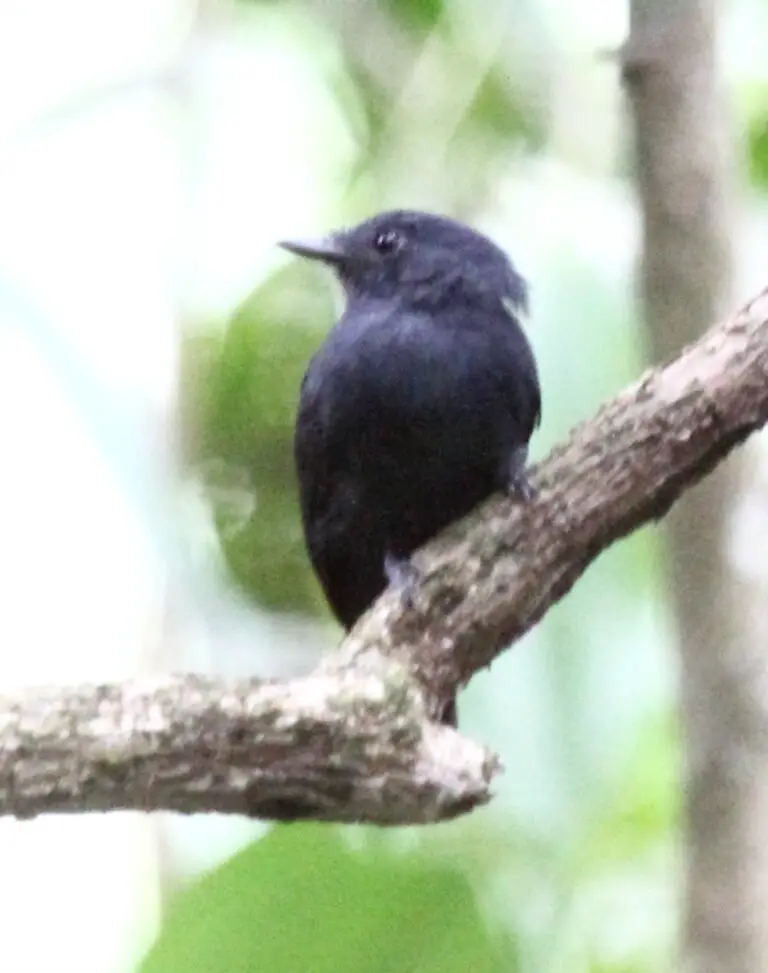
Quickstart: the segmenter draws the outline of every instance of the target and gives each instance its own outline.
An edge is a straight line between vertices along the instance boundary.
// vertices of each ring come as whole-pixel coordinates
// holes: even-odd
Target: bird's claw
[[[387,552],[384,561],[384,570],[389,585],[400,597],[405,608],[414,608],[416,590],[421,579],[421,573],[408,558],[400,558]]]
[[[531,482],[527,474],[523,469],[515,472],[510,476],[507,487],[508,493],[519,500],[523,503],[530,503],[537,497],[537,491]]]
[[[531,482],[526,471],[527,453],[527,446],[523,446],[513,450],[508,466],[506,488],[508,493],[523,503],[530,503],[536,496],[536,491]]]

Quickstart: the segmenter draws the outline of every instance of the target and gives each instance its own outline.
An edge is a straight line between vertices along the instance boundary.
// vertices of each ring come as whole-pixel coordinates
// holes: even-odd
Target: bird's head
[[[398,210],[379,214],[351,228],[333,232],[322,240],[284,240],[280,245],[295,254],[324,262],[332,267],[343,285],[348,298],[397,298],[407,302],[428,306],[450,300],[491,298],[509,304],[515,312],[527,310],[527,287],[503,251],[491,241],[458,221],[422,212]]]

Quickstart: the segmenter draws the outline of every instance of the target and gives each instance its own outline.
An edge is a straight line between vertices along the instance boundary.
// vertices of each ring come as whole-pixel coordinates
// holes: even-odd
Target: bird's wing
[[[355,438],[349,425],[354,423],[354,418],[348,410],[339,409],[335,397],[338,391],[338,383],[323,382],[311,364],[303,380],[294,436],[294,452],[299,484],[301,510],[311,547],[313,533],[321,530],[325,537],[347,526],[343,522],[357,505],[357,499],[353,494],[353,479],[351,475],[349,449]]]
[[[314,385],[311,377],[304,382],[296,426],[294,444],[299,486],[301,512],[310,559],[332,610],[343,626],[349,629],[383,587],[382,557],[368,506],[362,493],[362,481],[354,472],[349,452],[344,443],[345,423],[326,411],[334,405],[325,400],[326,391]]]
[[[301,510],[305,521],[322,516],[323,508],[327,506],[329,494],[333,487],[333,470],[330,463],[327,446],[328,432],[324,418],[320,389],[314,384],[310,368],[303,378],[294,435],[294,452],[299,484]]]
[[[509,297],[503,297],[501,301],[502,306],[512,325],[512,329],[507,335],[507,339],[513,344],[515,353],[526,366],[521,368],[520,373],[522,385],[519,391],[519,406],[523,414],[530,416],[530,433],[540,425],[542,415],[541,394],[536,363],[521,321],[528,316],[527,294],[524,289],[519,300],[514,300]]]

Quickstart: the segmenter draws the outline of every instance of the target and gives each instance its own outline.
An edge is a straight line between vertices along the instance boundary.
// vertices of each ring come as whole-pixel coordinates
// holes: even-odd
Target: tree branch
[[[741,311],[711,331],[665,368],[652,369],[581,426],[533,472],[539,495],[528,507],[498,496],[433,542],[416,558],[424,576],[415,607],[404,611],[396,595],[385,594],[339,648],[306,678],[285,682],[217,682],[190,675],[122,685],[32,691],[0,701],[0,813],[24,818],[45,812],[125,809],[232,812],[281,820],[308,818],[388,824],[423,823],[454,817],[488,800],[490,783],[499,766],[496,757],[435,720],[459,687],[538,621],[607,546],[650,520],[661,517],[679,495],[713,468],[731,449],[768,420],[768,288]]]
[[[34,691],[15,701],[0,701],[0,812],[24,818],[51,811],[101,811],[121,809],[229,812],[280,820],[314,819],[344,821],[369,820],[384,824],[418,823],[450,818],[487,799],[487,787],[498,762],[481,747],[425,719],[423,700],[397,667],[381,666],[374,675],[354,670],[327,675],[319,673],[284,683],[252,680],[226,684],[192,675],[172,676],[136,684]]]

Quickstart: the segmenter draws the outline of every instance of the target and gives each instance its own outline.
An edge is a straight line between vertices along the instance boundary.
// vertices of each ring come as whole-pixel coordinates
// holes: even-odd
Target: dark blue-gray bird
[[[525,471],[528,443],[541,415],[540,388],[534,357],[519,320],[527,310],[527,286],[503,251],[491,241],[458,221],[421,212],[393,210],[317,241],[285,241],[280,245],[296,254],[330,265],[343,286],[347,306],[308,366],[302,385],[295,431],[295,453],[303,525],[310,558],[332,611],[348,630],[390,583],[409,595],[417,578],[409,556],[442,529],[498,490],[510,490],[524,502],[532,495]]]

